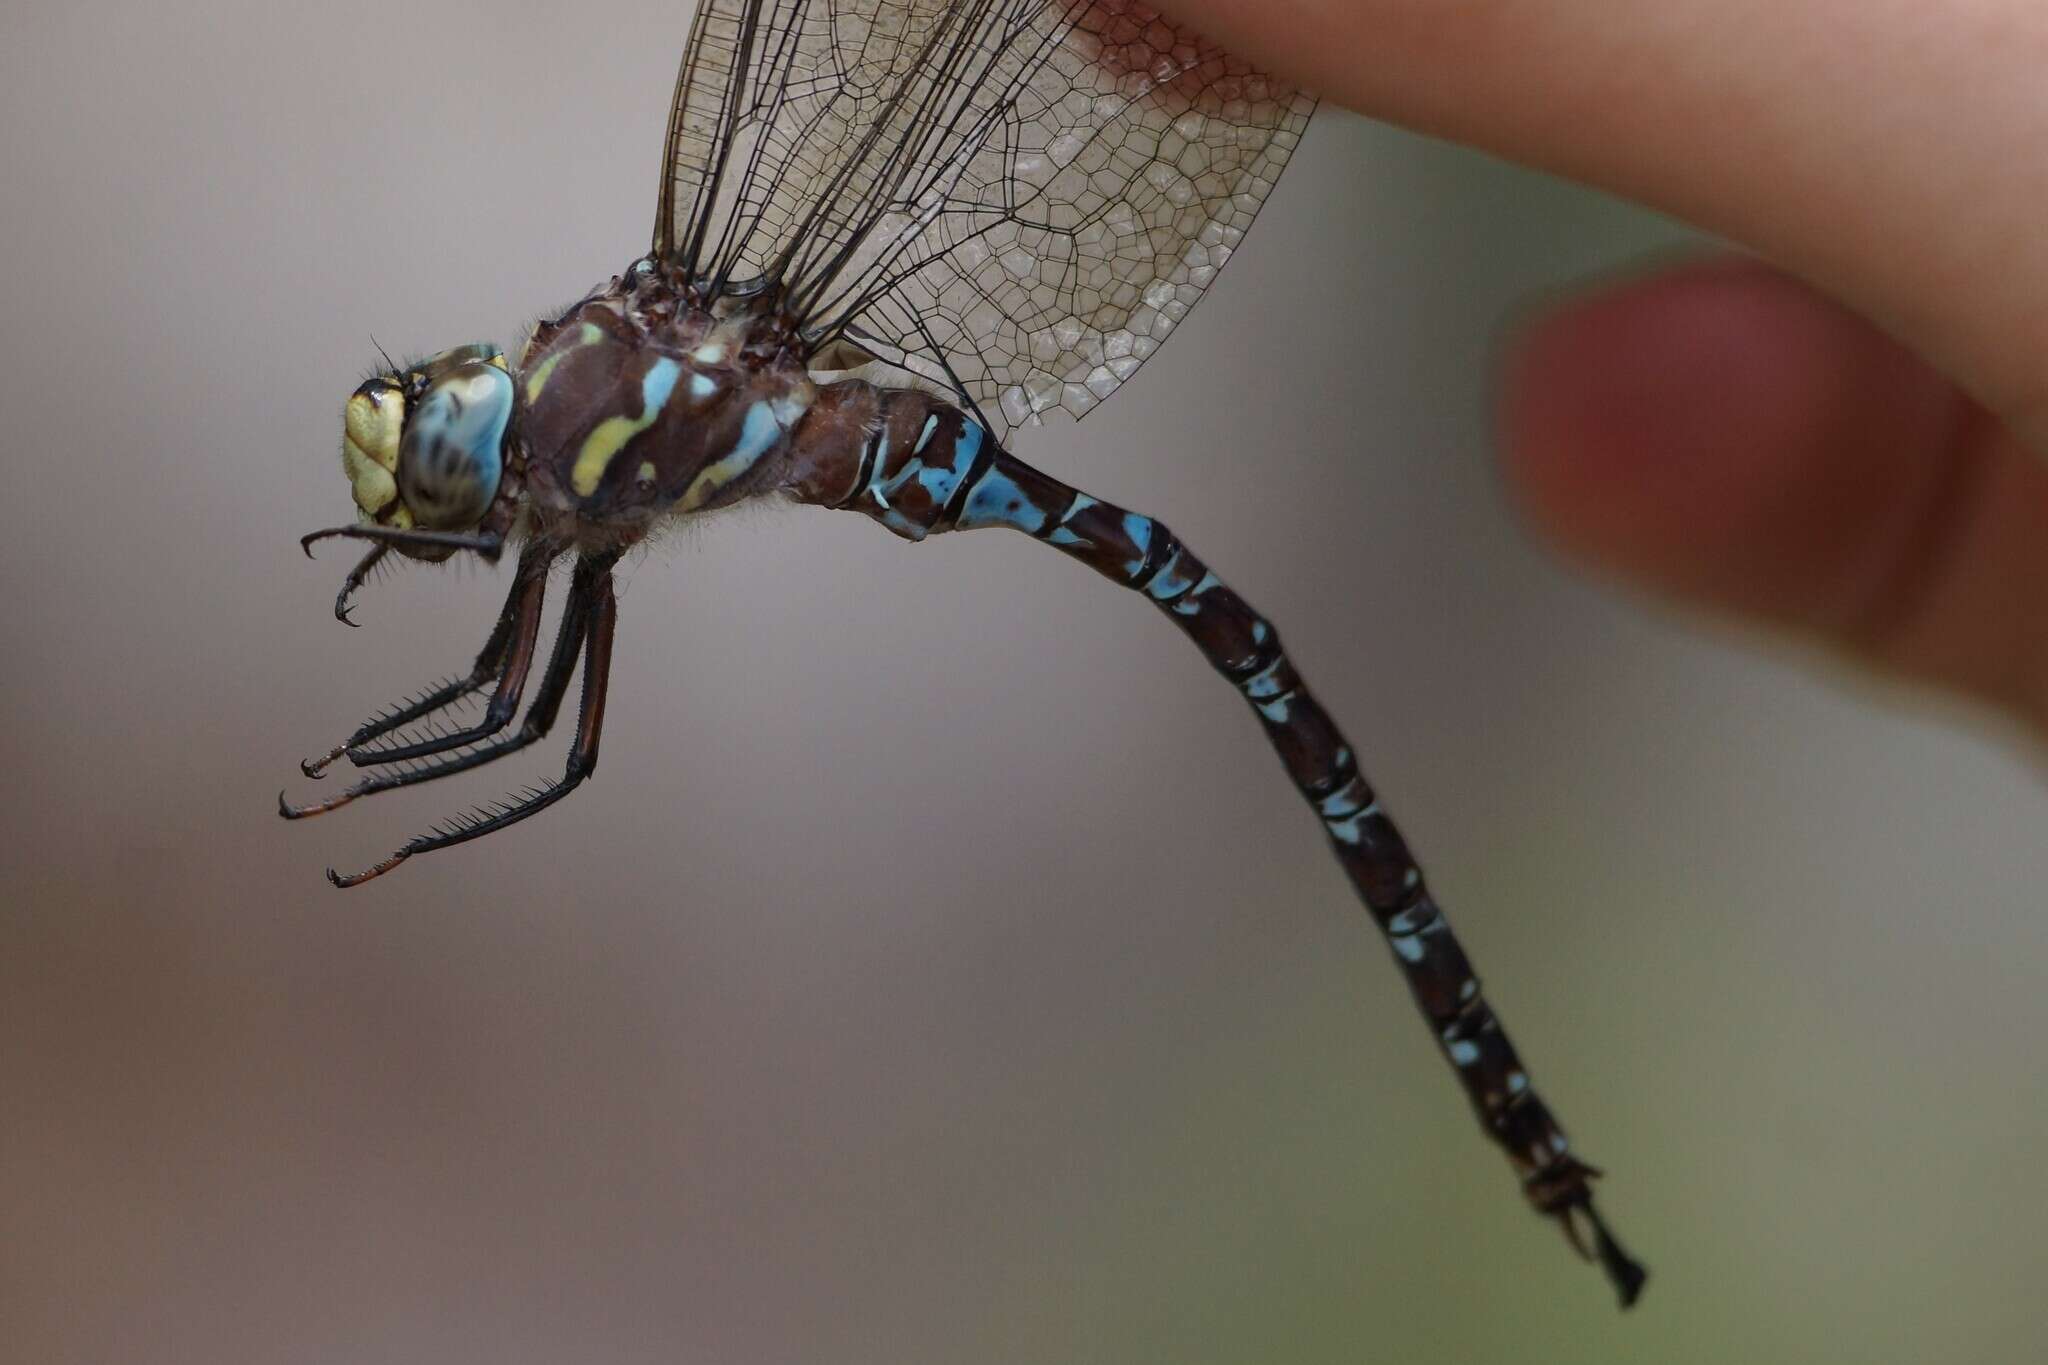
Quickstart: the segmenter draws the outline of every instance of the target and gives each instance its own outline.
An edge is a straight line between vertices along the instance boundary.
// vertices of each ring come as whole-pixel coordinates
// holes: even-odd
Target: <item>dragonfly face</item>
[[[378,375],[362,384],[349,399],[344,413],[343,466],[363,521],[401,531],[467,531],[481,524],[503,484],[515,391],[502,353],[486,342],[444,351],[419,366]],[[454,550],[448,546],[398,544],[398,552],[427,561],[446,559]]]

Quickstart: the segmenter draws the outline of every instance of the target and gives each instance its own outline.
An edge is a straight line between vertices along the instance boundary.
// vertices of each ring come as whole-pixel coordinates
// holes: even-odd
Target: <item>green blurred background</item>
[[[2040,1352],[2048,1018],[2048,795],[2017,748],[1804,670],[1782,648],[1680,620],[1556,568],[1509,515],[1490,456],[1488,377],[1502,323],[1554,291],[1689,243],[1672,225],[1571,188],[1326,110],[1236,264],[1171,347],[1096,418],[1016,443],[1060,476],[1167,519],[1278,623],[1414,840],[1542,1088],[1606,1181],[1603,1202],[1655,1277],[1630,1316],[1520,1201],[1417,1022],[1396,974],[1238,701],[1155,614],[1022,537],[957,537],[912,550],[860,519],[797,510],[733,515],[665,542],[629,569],[602,772],[549,817],[341,897],[320,879],[513,782],[494,774],[287,827],[270,812],[277,787],[375,706],[466,661],[491,620],[504,571],[412,572],[374,586],[349,633],[328,612],[346,555],[301,558],[293,537],[350,514],[335,452],[339,403],[376,355],[500,338],[623,265],[644,246],[684,4],[258,5],[86,3],[0,13],[0,411],[15,511],[0,545],[0,762],[0,1359],[15,1361],[967,1362],[2014,1362]]]

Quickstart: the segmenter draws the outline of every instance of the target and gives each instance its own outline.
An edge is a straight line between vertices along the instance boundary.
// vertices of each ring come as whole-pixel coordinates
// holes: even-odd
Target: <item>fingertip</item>
[[[1827,621],[1864,589],[1868,554],[1883,553],[1889,519],[1907,514],[1896,480],[1927,477],[1919,433],[1936,440],[1954,400],[1950,388],[1875,329],[1796,281],[1752,260],[1731,257],[1687,264],[1575,299],[1528,324],[1508,346],[1500,408],[1506,476],[1515,496],[1540,531],[1577,557],[1678,596],[1805,621]]]
[[[1511,343],[1505,361],[1500,409],[1506,476],[1536,528],[1570,554],[1669,597],[1811,634],[1880,669],[1987,699],[2048,732],[2048,513],[2048,467],[1943,375],[1870,324],[1795,280],[1754,262],[1722,260],[1684,266],[1578,298],[1529,323]]]

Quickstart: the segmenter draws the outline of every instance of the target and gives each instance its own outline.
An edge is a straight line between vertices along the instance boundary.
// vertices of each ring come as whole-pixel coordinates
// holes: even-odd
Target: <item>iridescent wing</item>
[[[685,269],[709,301],[775,291],[816,355],[843,339],[905,379],[944,389],[974,405],[1001,433],[1058,412],[1082,417],[1135,371],[1195,304],[1240,242],[1300,138],[1315,101],[1126,0],[701,0],[679,75],[668,134],[654,252]]]

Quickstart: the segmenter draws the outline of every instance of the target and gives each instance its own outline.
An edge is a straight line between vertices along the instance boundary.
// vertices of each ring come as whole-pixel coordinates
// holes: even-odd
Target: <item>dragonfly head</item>
[[[418,365],[381,373],[361,384],[345,405],[342,459],[355,502],[365,521],[402,530],[465,531],[477,527],[493,504],[506,466],[506,446],[514,404],[514,387],[502,353],[492,344],[478,343],[445,351]],[[414,558],[446,558],[447,551],[406,549]]]

